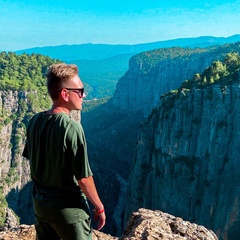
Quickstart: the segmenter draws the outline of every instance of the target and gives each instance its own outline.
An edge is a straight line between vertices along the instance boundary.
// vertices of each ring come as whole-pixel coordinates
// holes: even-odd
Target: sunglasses
[[[78,94],[79,98],[82,98],[84,93],[84,88],[64,88],[64,89],[74,92]]]

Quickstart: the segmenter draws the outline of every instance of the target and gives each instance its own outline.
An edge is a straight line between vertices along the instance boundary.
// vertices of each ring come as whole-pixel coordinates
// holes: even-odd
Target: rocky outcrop
[[[211,231],[202,226],[192,223],[185,221],[181,218],[178,218],[174,216],[157,210],[155,211],[144,209],[139,209],[138,211],[133,213],[127,225],[123,235],[118,240],[126,240],[153,239],[184,240],[191,239],[196,240],[201,239],[212,240],[216,240],[218,239],[214,232]]]
[[[190,239],[195,240],[216,240],[218,239],[214,233],[204,227],[185,221],[181,218],[177,218],[169,214],[158,211],[153,211],[145,209],[139,209],[139,211],[133,213],[129,220],[127,227],[123,234],[120,238],[112,236],[108,234],[94,230],[93,233],[93,240],[140,240],[142,239],[147,240],[156,239],[175,240],[177,239],[182,240],[186,240]],[[34,226],[20,225],[19,227],[13,228],[8,231],[0,232],[0,239],[3,240],[17,239],[26,240],[35,240],[35,231]]]
[[[164,98],[160,107],[154,110],[148,120],[143,124],[139,133],[136,153],[131,168],[127,194],[126,217],[139,208],[160,209],[176,216],[180,216],[189,221],[195,222],[213,230],[221,239],[228,239],[235,240],[240,239],[239,225],[240,219],[240,209],[239,204],[240,194],[239,190],[240,180],[239,158],[240,154],[240,127],[239,123],[240,115],[240,80],[232,85],[212,85],[205,88],[196,88]]]

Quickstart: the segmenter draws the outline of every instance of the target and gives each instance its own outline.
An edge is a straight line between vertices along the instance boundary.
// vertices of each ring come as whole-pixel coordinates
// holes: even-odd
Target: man
[[[71,110],[81,110],[83,99],[85,96],[83,85],[78,75],[78,69],[76,65],[60,63],[50,66],[47,76],[47,84],[48,92],[53,102],[51,110],[38,113],[30,120],[27,130],[27,138],[25,147],[22,155],[30,160],[31,177],[33,182],[33,197],[35,220],[36,235],[38,240],[79,240],[92,239],[92,230],[90,224],[90,213],[88,204],[86,198],[95,206],[94,213],[94,219],[98,219],[98,231],[104,226],[106,218],[103,205],[98,195],[94,182],[88,160],[86,142],[83,130],[81,124],[68,117]]]

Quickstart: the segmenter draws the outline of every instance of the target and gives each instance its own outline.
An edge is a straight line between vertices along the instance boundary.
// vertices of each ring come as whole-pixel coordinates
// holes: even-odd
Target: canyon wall
[[[134,211],[140,207],[162,210],[196,223],[201,224],[215,232],[220,239],[236,240],[240,238],[239,226],[240,222],[240,210],[239,206],[240,194],[240,170],[239,166],[240,152],[240,77],[237,82],[229,85],[217,84],[202,88],[194,88],[189,91],[173,94],[162,99],[162,103],[142,125],[138,135],[138,142],[128,181],[127,202],[125,213],[127,217]]]
[[[29,183],[30,177],[29,165],[26,159],[22,159],[22,152],[25,140],[25,124],[31,116],[31,111],[32,107],[29,103],[28,97],[28,93],[23,91],[23,92],[9,90],[0,92],[1,128],[0,129],[1,140],[0,147],[0,156],[1,162],[0,166],[1,186],[3,193],[6,197],[9,206],[18,216],[22,216],[20,221],[27,223],[31,223],[33,218],[31,192],[31,188],[26,187]],[[26,112],[22,108],[24,105]]]
[[[159,105],[161,95],[167,93],[172,90],[178,89],[181,83],[185,81],[193,78],[196,73],[201,73],[207,67],[211,65],[213,61],[222,60],[225,58],[226,54],[232,51],[236,52],[240,52],[239,46],[240,42],[232,44],[228,44],[221,46],[217,46],[210,48],[197,49],[180,48],[158,49],[138,54],[132,57],[129,62],[129,69],[122,78],[119,79],[115,93],[111,101],[115,106],[126,112],[131,112],[142,111],[145,117],[146,117],[150,114],[153,108]]]

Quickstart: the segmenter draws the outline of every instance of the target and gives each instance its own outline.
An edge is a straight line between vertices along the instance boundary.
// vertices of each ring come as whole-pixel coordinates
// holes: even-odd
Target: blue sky
[[[65,44],[99,43],[116,44],[133,44],[151,42],[190,37],[206,36],[227,37],[236,34],[240,34],[240,0],[235,1],[211,0],[207,1],[203,0],[183,0],[179,1],[173,0],[117,0],[113,1],[105,0],[69,0],[5,0],[1,0],[0,7],[0,50],[5,51],[11,51],[35,47],[48,46],[55,46]]]

